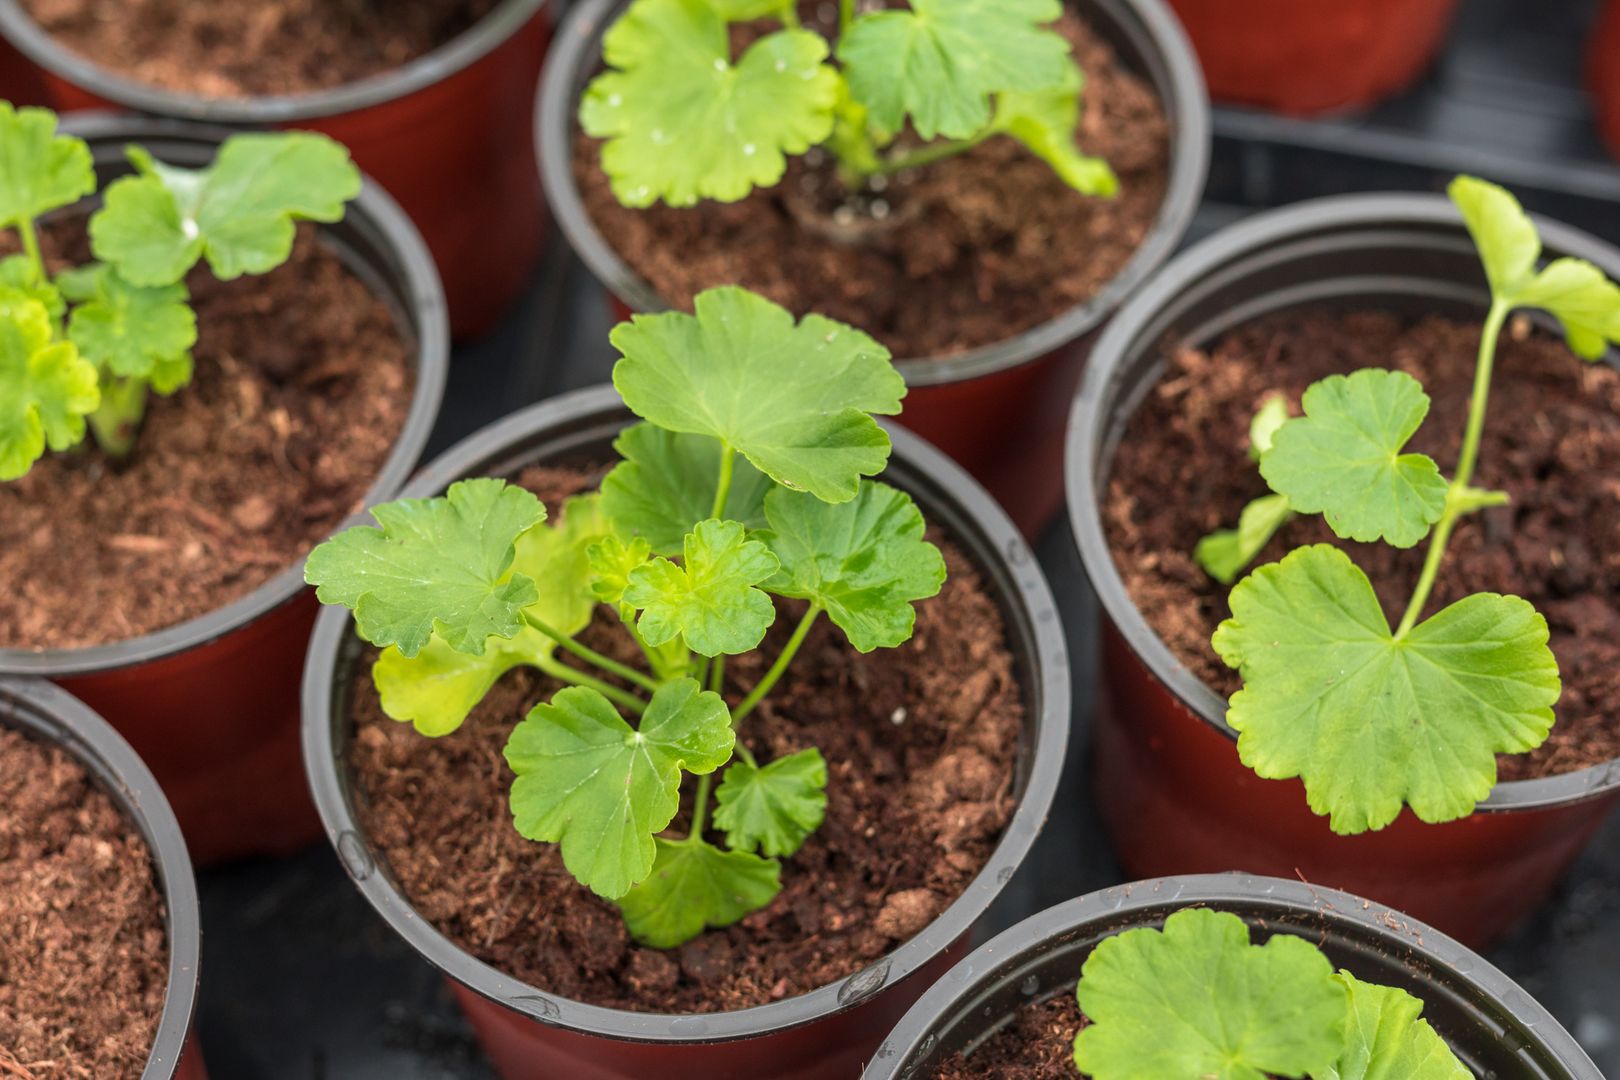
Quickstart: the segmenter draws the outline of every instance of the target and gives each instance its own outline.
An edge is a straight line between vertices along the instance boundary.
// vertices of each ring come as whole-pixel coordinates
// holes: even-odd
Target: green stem
[[[839,34],[842,38],[850,29],[855,17],[856,0],[840,0]]]
[[[988,137],[988,132],[965,139],[938,141],[926,144],[911,151],[892,155],[880,161],[877,168],[878,175],[890,175],[910,169],[926,166],[973,149]]]
[[[536,665],[545,673],[558,680],[592,689],[638,715],[643,714],[648,704],[635,695],[579,671],[552,657],[540,657]]]
[[[144,379],[108,377],[103,371],[100,405],[88,418],[94,437],[105,454],[117,459],[127,458],[132,451],[144,417],[148,399],[148,384]]]
[[[775,686],[785,672],[807,636],[813,624],[823,610],[819,604],[812,603],[794,631],[792,636],[772,667],[733,713],[733,727],[739,729],[742,722]]]
[[[34,271],[34,284],[44,283],[47,277],[46,271],[36,230],[32,220],[25,217],[17,222],[17,226],[25,253]]]
[[[529,625],[554,641],[562,648],[578,657],[651,692],[656,692],[659,688],[658,682],[634,669],[583,645],[552,627],[529,611],[525,611],[524,616]]]
[[[725,656],[721,655],[716,657],[708,675],[707,684],[708,690],[718,695],[723,695],[725,664]],[[757,763],[751,751],[738,738],[734,743],[734,751],[751,767],[757,767]],[[732,724],[735,738],[736,732],[736,719],[734,716]]]
[[[712,507],[710,517],[717,519],[722,517],[728,500],[734,473],[734,451],[729,443],[723,443],[719,474],[715,498]]]
[[[1446,508],[1431,537],[1418,583],[1395,635],[1396,640],[1401,640],[1412,630],[1427,604],[1456,523],[1465,512],[1456,496],[1468,489],[1476,467],[1488,405],[1491,380],[1499,336],[1512,307],[1509,302],[1495,297],[1483,328],[1468,419],[1456,472],[1450,484]]]
[[[692,823],[687,840],[701,841],[703,832],[706,825],[708,805],[712,783],[712,774],[706,774],[699,777],[699,782],[694,801]]]
[[[797,0],[785,0],[779,12],[779,18],[785,28],[790,29],[798,29],[801,25],[797,10]]]
[[[620,604],[618,614],[625,629],[641,650],[651,670],[657,674],[662,675],[657,657],[653,649],[647,645],[635,625],[635,614],[633,610]]]

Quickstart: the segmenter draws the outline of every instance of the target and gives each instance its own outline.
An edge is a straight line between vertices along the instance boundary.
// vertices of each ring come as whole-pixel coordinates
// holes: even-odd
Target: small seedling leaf
[[[656,839],[656,859],[650,876],[617,901],[631,935],[641,944],[655,948],[674,948],[696,937],[706,928],[722,928],[767,905],[780,892],[779,862],[741,851],[724,851],[698,838],[678,841]]]
[[[27,256],[19,254],[0,258],[0,289],[13,290],[41,303],[53,320],[58,320],[65,314],[66,308],[64,296],[58,285],[38,275]]]
[[[644,538],[656,554],[673,558],[681,553],[685,538],[699,522],[711,517],[719,476],[722,445],[714,438],[670,431],[644,422],[626,429],[613,444],[623,459],[602,482],[603,511],[619,532]],[[750,529],[764,528],[763,499],[772,482],[744,459],[734,463],[733,480],[721,518],[741,522]]]
[[[131,285],[104,263],[79,271],[64,288],[74,300],[84,300],[73,309],[68,325],[68,335],[84,357],[118,377],[152,379],[162,367],[170,393],[177,363],[187,356],[197,340],[197,318],[188,303],[188,293],[184,284],[149,287]]]
[[[1466,1068],[1422,1016],[1423,1002],[1402,990],[1359,981],[1347,971],[1335,977],[1348,989],[1350,1004],[1345,1047],[1337,1064],[1313,1075],[1313,1080],[1473,1080],[1473,1073]]]
[[[57,134],[57,117],[48,110],[36,108],[15,108],[8,102],[0,101],[0,227],[30,222],[44,213],[73,203],[96,190],[92,155],[83,139]]]
[[[87,417],[100,403],[99,380],[95,367],[81,357],[72,342],[52,342],[52,320],[44,304],[21,291],[0,287],[0,480],[13,480],[25,474],[48,447],[59,452],[78,444],[84,437]]]
[[[599,601],[613,605],[621,604],[629,584],[629,574],[647,563],[651,557],[651,550],[646,540],[638,537],[627,544],[620,537],[611,535],[594,542],[588,551],[592,593]]]
[[[757,851],[772,857],[792,856],[821,824],[825,816],[827,768],[819,749],[811,748],[775,760],[760,768],[738,760],[729,765],[716,792],[715,826],[727,834],[727,844],[736,851]]]
[[[1083,73],[1073,58],[1064,59],[1064,79],[1057,86],[1036,90],[1009,90],[998,95],[992,128],[1014,138],[1051,167],[1066,184],[1084,195],[1112,197],[1119,191],[1119,179],[1104,159],[1081,153],[1077,145],[1077,131],[1081,114],[1081,96],[1084,84]]]
[[[1572,258],[1561,258],[1550,264],[1514,294],[1514,305],[1545,310],[1560,321],[1570,349],[1585,360],[1596,361],[1606,356],[1610,343],[1620,342],[1620,288],[1589,262]]]
[[[1212,578],[1229,586],[1267,545],[1271,539],[1294,515],[1286,496],[1273,494],[1252,500],[1242,511],[1237,529],[1218,530],[1202,538],[1194,550],[1194,558]]]
[[[642,611],[637,627],[647,645],[657,648],[681,636],[689,649],[705,656],[744,653],[758,647],[775,616],[774,604],[757,586],[778,572],[778,560],[764,543],[747,538],[744,526],[738,522],[711,520],[700,522],[685,541],[683,565],[659,557],[629,572],[623,601]]]
[[[1276,433],[1291,417],[1286,399],[1279,395],[1268,398],[1257,411],[1250,425],[1250,457],[1257,462],[1271,447]]]
[[[1502,187],[1471,176],[1459,176],[1448,186],[1448,194],[1460,211],[1481,257],[1493,294],[1504,299],[1513,296],[1534,274],[1541,251],[1541,243],[1533,222],[1513,195]]]

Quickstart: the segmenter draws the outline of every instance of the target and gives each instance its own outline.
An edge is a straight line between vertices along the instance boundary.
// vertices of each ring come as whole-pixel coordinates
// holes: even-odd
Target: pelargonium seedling
[[[506,671],[526,665],[565,685],[514,726],[506,747],[514,825],[527,839],[558,844],[565,867],[584,886],[617,904],[634,938],[653,947],[672,947],[763,907],[779,892],[781,859],[794,855],[824,821],[828,765],[813,745],[762,763],[736,735],[786,673],[811,630],[824,615],[859,652],[898,647],[912,636],[916,602],[938,594],[947,573],[941,553],[925,539],[924,517],[908,495],[874,479],[888,461],[891,440],[873,416],[898,414],[905,386],[884,348],[864,333],[813,314],[802,320],[747,290],[722,287],[697,296],[694,314],[641,315],[614,329],[614,383],[628,408],[644,421],[624,430],[614,444],[621,458],[596,491],[565,501],[556,520],[532,493],[499,479],[464,479],[439,498],[399,500],[373,510],[379,527],[354,527],[315,549],[305,568],[321,602],[351,607],[359,636],[382,649],[372,673],[385,713],[434,738],[454,732]],[[733,701],[725,699],[727,657],[756,652],[784,610],[795,611],[796,624],[762,677]],[[637,663],[617,661],[579,638],[598,616],[634,643]],[[682,836],[668,834],[687,790],[692,814]]]
[[[602,39],[606,70],[587,86],[578,112],[584,132],[604,141],[600,158],[619,202],[640,209],[659,201],[685,208],[705,199],[732,202],[783,179],[788,158],[821,146],[837,160],[838,174],[849,193],[860,192],[873,180],[949,158],[998,135],[1012,137],[1049,164],[1068,186],[1086,195],[1113,196],[1119,181],[1104,160],[1081,153],[1076,142],[1084,78],[1064,38],[1049,26],[1062,15],[1062,0],[911,0],[905,7],[860,11],[856,0],[840,0],[836,44],[801,23],[796,0],[634,0]],[[770,21],[778,26],[734,56],[729,27],[736,22]]]
[[[1472,513],[1508,503],[1507,493],[1474,488],[1498,339],[1511,312],[1536,309],[1556,318],[1572,351],[1592,362],[1620,338],[1620,289],[1587,261],[1562,257],[1540,268],[1541,243],[1532,221],[1508,191],[1472,177],[1458,177],[1449,189],[1482,258],[1491,293],[1460,452],[1449,482],[1431,456],[1405,450],[1429,410],[1430,399],[1416,379],[1402,372],[1369,368],[1325,378],[1305,390],[1302,415],[1277,425],[1259,456],[1259,471],[1278,500],[1252,528],[1253,503],[1232,539],[1219,533],[1200,544],[1199,560],[1217,577],[1236,573],[1293,514],[1321,514],[1339,538],[1410,548],[1428,539],[1422,571],[1394,630],[1367,576],[1344,550],[1326,543],[1302,547],[1246,576],[1229,594],[1231,615],[1213,635],[1214,649],[1244,680],[1227,709],[1242,761],[1263,778],[1302,778],[1312,811],[1329,816],[1333,831],[1350,834],[1384,828],[1407,806],[1422,822],[1442,822],[1469,815],[1496,783],[1496,754],[1529,752],[1543,743],[1553,724],[1562,685],[1545,618],[1524,598],[1479,592],[1423,618],[1455,528]]]
[[[1074,1039],[1075,1066],[1094,1080],[1254,1080],[1279,1077],[1325,1080],[1472,1080],[1472,1075],[1422,1016],[1423,1002],[1400,989],[1361,981],[1348,971],[1335,972],[1329,959],[1311,942],[1286,933],[1273,934],[1263,945],[1251,944],[1249,927],[1236,914],[1189,907],[1169,915],[1162,930],[1142,926],[1101,941],[1084,963],[1076,991],[1079,1006],[1090,1022]]]
[[[244,134],[226,139],[210,167],[193,170],[164,164],[136,145],[127,150],[136,172],[109,183],[88,223],[93,262],[52,273],[40,251],[40,219],[96,192],[96,177],[90,150],[81,139],[58,133],[55,114],[0,101],[0,229],[15,229],[23,251],[0,260],[0,481],[25,475],[46,450],[69,451],[91,433],[105,453],[118,458],[131,453],[151,394],[170,395],[191,382],[197,323],[184,279],[201,259],[220,280],[269,272],[291,255],[296,220],[337,221],[360,189],[361,178],[342,145],[312,133]]]

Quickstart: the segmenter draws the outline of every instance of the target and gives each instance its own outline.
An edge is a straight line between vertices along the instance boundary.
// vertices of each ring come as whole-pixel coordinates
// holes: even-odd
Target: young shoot
[[[915,602],[938,594],[946,569],[910,496],[875,480],[890,456],[890,438],[872,416],[898,414],[905,387],[885,348],[863,333],[813,314],[797,323],[786,310],[737,287],[699,294],[694,314],[641,315],[616,328],[614,383],[627,406],[644,421],[624,430],[614,445],[622,458],[596,492],[566,501],[556,522],[535,496],[498,478],[460,481],[441,498],[400,500],[373,510],[380,528],[354,527],[315,549],[305,568],[321,602],[352,608],[360,636],[383,650],[372,672],[386,714],[436,738],[455,731],[505,671],[525,664],[566,685],[514,727],[506,748],[515,826],[526,838],[559,844],[564,865],[579,882],[618,905],[634,938],[652,947],[674,947],[711,927],[726,926],[769,903],[779,891],[780,859],[793,855],[824,820],[828,766],[815,746],[761,762],[737,736],[789,669],[812,628],[825,616],[859,652],[899,646],[912,636]],[[746,687],[727,681],[726,657],[755,652],[784,612],[796,621],[762,677]],[[579,639],[599,613],[623,634],[634,663],[612,658]],[[692,819],[681,835],[669,834],[685,788]]]
[[[600,158],[619,202],[640,209],[661,200],[685,208],[705,198],[730,203],[783,179],[787,158],[821,146],[836,159],[843,184],[853,194],[873,180],[960,154],[995,136],[1011,136],[1049,164],[1069,187],[1088,195],[1113,196],[1119,182],[1105,161],[1080,153],[1076,140],[1084,78],[1064,38],[1048,26],[1062,15],[1062,0],[911,0],[905,8],[866,10],[854,0],[841,0],[836,48],[821,34],[800,24],[795,0],[635,0],[604,36],[603,53],[608,69],[587,86],[578,114],[585,133],[605,141]],[[765,20],[780,24],[734,56],[730,24]]]
[[[1246,508],[1236,533],[1216,533],[1199,544],[1198,559],[1217,579],[1230,580],[1294,514],[1321,514],[1339,538],[1409,548],[1427,540],[1425,562],[1398,623],[1393,630],[1368,578],[1345,551],[1326,543],[1304,547],[1250,574],[1230,592],[1230,616],[1214,634],[1213,647],[1245,682],[1228,704],[1241,760],[1265,779],[1302,778],[1311,808],[1345,835],[1382,829],[1407,806],[1421,821],[1442,822],[1469,815],[1496,783],[1496,754],[1530,752],[1547,738],[1562,687],[1545,620],[1525,599],[1485,592],[1467,597],[1424,619],[1454,529],[1472,513],[1508,503],[1508,494],[1473,487],[1499,336],[1511,312],[1535,308],[1557,319],[1573,352],[1595,362],[1620,338],[1620,290],[1589,262],[1563,257],[1539,268],[1541,244],[1532,221],[1507,191],[1478,179],[1460,176],[1449,188],[1479,251],[1491,291],[1460,453],[1449,481],[1432,457],[1404,450],[1429,411],[1430,399],[1416,379],[1402,372],[1368,368],[1318,381],[1303,394],[1303,417],[1257,425],[1259,470],[1273,493]]]
[[[1091,1022],[1075,1037],[1074,1061],[1093,1080],[1264,1080],[1268,1077],[1357,1080],[1472,1080],[1472,1075],[1422,1016],[1423,1002],[1400,989],[1360,981],[1348,971],[1335,972],[1329,959],[1310,941],[1285,933],[1274,933],[1264,945],[1251,944],[1249,927],[1235,914],[1191,907],[1169,915],[1162,930],[1143,927],[1125,931],[1099,943],[1085,962],[1076,991],[1080,1008]]]
[[[0,102],[0,231],[15,230],[22,251],[0,260],[0,481],[24,476],[46,450],[69,451],[90,431],[107,454],[124,458],[133,448],[151,392],[170,395],[191,382],[197,326],[184,279],[203,258],[220,280],[268,272],[291,254],[296,220],[337,221],[360,189],[360,176],[342,146],[323,136],[306,133],[236,135],[225,141],[212,165],[198,171],[165,165],[135,145],[127,150],[136,173],[111,182],[88,225],[94,262],[52,274],[42,255],[38,228],[43,217],[96,192],[96,178],[90,150],[82,140],[58,133],[54,113]]]

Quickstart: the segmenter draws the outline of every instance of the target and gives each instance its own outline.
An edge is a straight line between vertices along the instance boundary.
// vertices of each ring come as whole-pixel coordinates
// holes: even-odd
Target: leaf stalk
[[[660,684],[655,680],[632,668],[583,645],[552,627],[530,611],[524,611],[524,617],[530,626],[555,641],[557,645],[576,656],[604,670],[651,692],[657,692]]]
[[[630,710],[638,716],[644,713],[647,703],[637,696],[571,667],[552,657],[542,657],[537,660],[538,669],[555,679],[594,690],[610,700]]]
[[[791,637],[772,667],[733,713],[733,728],[739,729],[742,722],[771,691],[785,672],[806,638],[812,626],[824,609],[818,604],[813,602],[795,629]]]

